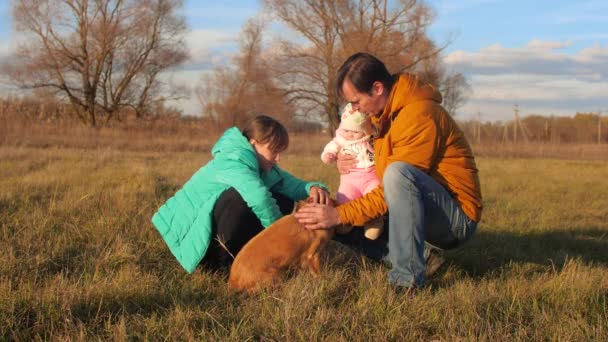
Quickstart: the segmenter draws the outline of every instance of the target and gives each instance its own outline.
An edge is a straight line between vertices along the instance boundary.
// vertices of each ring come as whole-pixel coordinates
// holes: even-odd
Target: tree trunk
[[[87,111],[87,114],[90,120],[90,123],[91,127],[96,127],[96,122],[95,111],[93,108],[89,108]]]

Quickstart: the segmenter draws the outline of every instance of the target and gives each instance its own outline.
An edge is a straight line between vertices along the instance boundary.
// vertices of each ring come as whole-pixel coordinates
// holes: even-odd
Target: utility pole
[[[517,131],[520,130],[526,144],[527,143],[529,142],[529,133],[523,121],[520,120],[519,113],[519,108],[517,104],[514,107],[514,118],[515,116],[514,131],[513,135],[514,137],[514,143],[517,143],[517,139],[518,135]]]

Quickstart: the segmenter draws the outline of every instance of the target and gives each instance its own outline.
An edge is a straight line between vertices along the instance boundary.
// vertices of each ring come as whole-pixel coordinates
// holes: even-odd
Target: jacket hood
[[[221,160],[238,160],[255,170],[259,169],[259,165],[256,153],[252,146],[246,138],[237,127],[232,127],[225,131],[223,135],[218,140],[212,149],[212,155],[214,159]]]
[[[442,103],[442,96],[436,88],[429,84],[420,81],[417,76],[409,74],[400,74],[395,76],[395,81],[384,110],[378,119],[381,122],[390,119],[391,115],[398,112],[403,108],[408,105],[415,102],[429,100],[434,101],[438,103]]]

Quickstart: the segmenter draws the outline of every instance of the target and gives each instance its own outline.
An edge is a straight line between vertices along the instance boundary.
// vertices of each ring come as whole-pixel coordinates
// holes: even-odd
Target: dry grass
[[[530,143],[520,143],[516,144],[510,143],[506,143],[502,144],[498,143],[476,144],[472,146],[477,156],[486,157],[511,158],[551,158],[575,160],[608,160],[608,144],[560,144],[532,142]]]
[[[188,276],[178,265],[149,221],[154,211],[210,157],[203,145],[188,151],[119,148],[113,145],[92,148],[34,147],[25,143],[0,146],[0,339],[72,339],[263,340],[608,340],[608,200],[603,189],[608,189],[608,164],[604,161],[541,159],[518,159],[478,158],[486,208],[477,236],[463,248],[447,253],[448,267],[433,278],[429,286],[412,299],[393,294],[386,283],[386,268],[356,256],[334,243],[324,276],[317,280],[306,274],[295,275],[283,287],[250,297],[234,295],[225,288],[226,275],[199,270]],[[317,160],[325,138],[295,139],[290,153],[282,159],[283,167],[304,178],[322,180],[337,189],[337,173]]]

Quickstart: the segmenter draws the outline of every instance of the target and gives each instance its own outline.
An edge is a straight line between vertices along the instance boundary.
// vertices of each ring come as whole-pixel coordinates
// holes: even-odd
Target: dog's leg
[[[321,274],[320,258],[320,254],[323,249],[326,245],[328,240],[321,238],[317,238],[312,244],[308,250],[307,250],[305,263],[309,270],[313,275],[318,276]]]
[[[321,272],[320,261],[320,257],[318,252],[317,252],[310,256],[309,255],[308,264],[308,268],[311,273],[316,277],[320,276]]]

